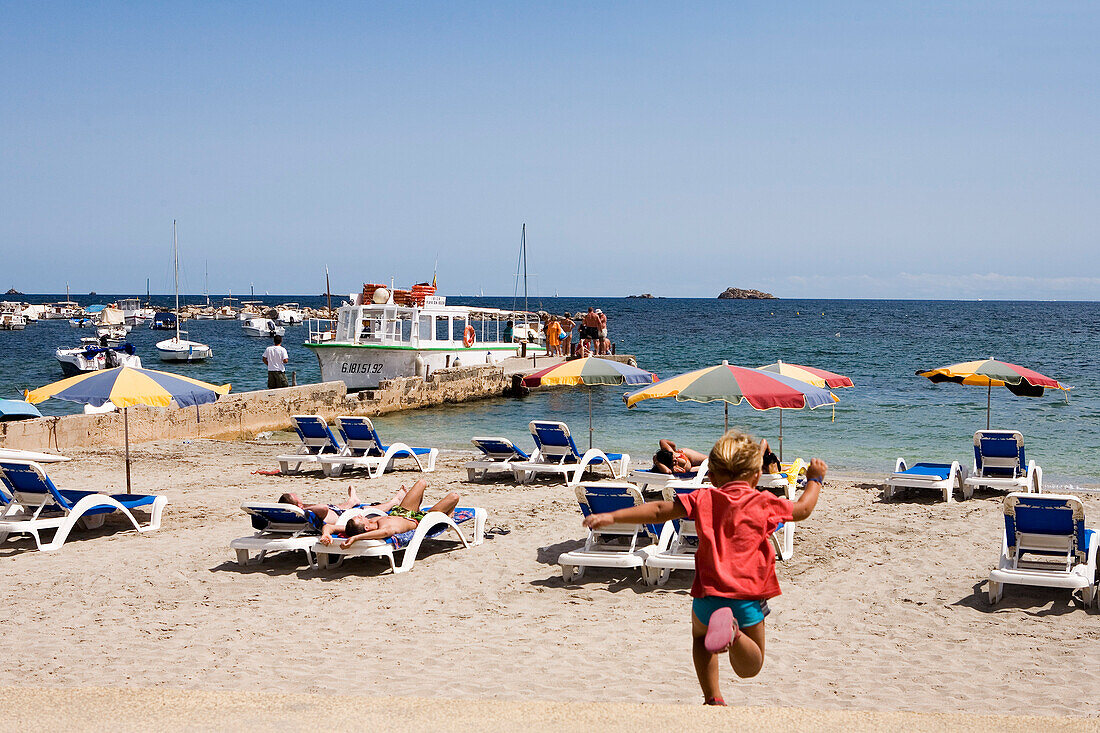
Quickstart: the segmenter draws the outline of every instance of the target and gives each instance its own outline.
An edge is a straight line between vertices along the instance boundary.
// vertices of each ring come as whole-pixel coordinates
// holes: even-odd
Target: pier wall
[[[290,428],[295,414],[319,414],[330,420],[344,414],[376,416],[407,409],[501,396],[508,381],[503,368],[498,366],[471,366],[435,371],[427,380],[417,377],[388,380],[377,389],[348,394],[344,382],[332,382],[277,389],[229,394],[210,404],[186,408],[134,406],[127,409],[130,443],[191,438],[248,438],[260,432]],[[0,423],[0,447],[49,452],[63,452],[75,448],[122,446],[124,441],[123,413],[79,414]]]

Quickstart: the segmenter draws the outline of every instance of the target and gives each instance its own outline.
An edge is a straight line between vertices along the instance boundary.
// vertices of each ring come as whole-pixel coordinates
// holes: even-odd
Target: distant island
[[[649,293],[642,293],[644,294],[630,295],[626,297],[636,299],[653,299],[656,297]]]
[[[717,296],[720,299],[778,299],[777,297],[769,293],[753,289],[743,289],[730,287]]]
[[[10,288],[6,293],[6,295],[23,295],[25,294],[19,291],[14,288]]]

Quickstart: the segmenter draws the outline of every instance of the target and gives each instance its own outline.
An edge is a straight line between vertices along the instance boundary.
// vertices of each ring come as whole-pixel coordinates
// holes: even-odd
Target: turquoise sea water
[[[914,371],[989,356],[1030,367],[1073,387],[1068,404],[1059,392],[1028,399],[995,387],[992,396],[992,427],[1019,429],[1025,436],[1028,455],[1043,466],[1048,488],[1064,483],[1100,486],[1100,303],[813,300],[725,301],[710,299],[541,298],[530,306],[558,313],[600,307],[608,314],[610,334],[620,352],[636,354],[639,365],[666,377],[726,360],[733,364],[756,366],[780,360],[828,369],[850,376],[857,386],[835,392],[841,399],[834,410],[783,411],[784,457],[820,455],[840,472],[879,474],[891,470],[896,458],[971,462],[973,431],[985,427],[986,389],[952,384],[933,385]],[[722,430],[722,405],[652,399],[628,411],[622,401],[623,388],[599,387],[591,389],[554,388],[522,400],[500,399],[407,412],[379,419],[379,430],[386,436],[449,448],[469,448],[469,435],[504,435],[529,446],[526,423],[533,418],[553,418],[568,422],[580,446],[587,446],[588,394],[592,397],[596,445],[640,457],[651,455],[660,436],[705,451]],[[231,382],[235,391],[264,388],[267,375],[259,359],[266,342],[243,336],[236,321],[187,321],[190,337],[212,345],[215,357],[206,364],[169,366],[158,362],[153,345],[164,333],[138,327],[130,337],[146,365],[214,382]],[[82,332],[58,321],[42,321],[21,332],[0,332],[0,397],[62,378],[52,352],[57,346],[76,342]],[[777,441],[778,411],[757,412],[745,403],[730,407],[730,424]],[[320,374],[314,356],[303,345],[305,327],[289,327],[286,344],[300,383],[318,380]],[[450,298],[448,302],[511,307],[511,298]],[[270,304],[291,300],[319,307],[323,299],[298,296],[263,297]],[[80,406],[50,401],[40,407],[52,414],[78,411]],[[76,299],[83,304],[113,300],[114,296]],[[60,300],[62,296],[39,296],[33,302]]]

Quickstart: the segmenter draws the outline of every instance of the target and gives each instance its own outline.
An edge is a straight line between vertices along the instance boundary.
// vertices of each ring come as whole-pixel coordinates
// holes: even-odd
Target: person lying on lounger
[[[319,504],[308,504],[295,493],[284,493],[279,498],[279,503],[291,504],[313,514],[322,525],[335,524],[343,512],[352,508],[364,506],[353,486],[348,486],[348,500],[337,505]],[[375,506],[382,511],[388,511],[402,500],[405,494],[405,490],[403,486],[389,501]]]
[[[762,466],[762,474],[772,474],[781,473],[781,467],[779,459],[774,452],[770,450],[768,443],[766,439],[762,439],[761,444],[763,453]]]
[[[662,439],[659,443],[659,450],[653,455],[653,466],[651,470],[665,474],[686,473],[699,466],[708,457],[704,454],[691,449],[678,449],[675,443],[670,440]]]
[[[340,547],[347,548],[361,540],[384,540],[395,535],[415,529],[426,514],[435,511],[450,515],[456,507],[460,497],[456,492],[449,493],[426,511],[421,511],[421,503],[428,484],[426,480],[422,479],[416,482],[412,488],[407,491],[402,487],[404,493],[397,503],[383,510],[384,505],[376,507],[387,512],[383,516],[359,516],[350,518],[342,528],[346,538],[340,542]],[[320,542],[325,545],[331,545],[333,541],[332,534],[341,529],[334,520],[323,527]]]

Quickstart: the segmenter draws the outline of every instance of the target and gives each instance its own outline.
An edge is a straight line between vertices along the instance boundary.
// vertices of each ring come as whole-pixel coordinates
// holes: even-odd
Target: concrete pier
[[[378,388],[349,394],[343,382],[330,382],[277,389],[229,394],[210,404],[186,408],[137,406],[129,408],[127,413],[131,443],[171,439],[202,438],[249,438],[262,431],[288,429],[296,414],[319,414],[330,420],[339,415],[363,415],[372,417],[400,411],[449,403],[458,403],[502,396],[514,374],[527,374],[562,361],[560,357],[510,359],[495,365],[462,366],[433,372],[427,378],[407,377],[384,381]],[[30,420],[0,423],[0,447],[47,452],[63,452],[74,448],[123,445],[124,436],[122,412],[104,414],[55,416]],[[630,355],[607,357],[627,363],[635,362]]]

